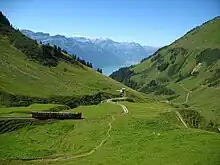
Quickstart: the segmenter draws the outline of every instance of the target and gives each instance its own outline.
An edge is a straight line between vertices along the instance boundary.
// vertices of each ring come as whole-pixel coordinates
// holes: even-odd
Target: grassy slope
[[[23,53],[18,50],[12,46],[6,38],[0,38],[0,54],[1,52],[0,61],[0,90],[8,92],[13,94],[20,95],[34,96],[45,97],[56,95],[67,96],[81,96],[87,94],[94,94],[100,92],[108,92],[114,94],[119,94],[116,90],[124,86],[124,85],[113,80],[83,65],[79,64],[80,65],[69,64],[64,62],[60,62],[57,67],[47,67],[39,64],[33,61],[28,60]],[[144,98],[137,92],[131,89],[128,89],[129,93],[135,96]],[[68,69],[65,73],[64,68]]]
[[[194,77],[192,76],[188,77],[177,83],[175,82],[178,78],[179,74],[183,76],[187,76],[193,69],[196,65],[196,56],[200,54],[204,50],[207,48],[215,49],[216,48],[220,49],[220,33],[219,29],[220,25],[220,17],[216,17],[216,18],[194,29],[189,32],[184,36],[177,40],[169,46],[162,49],[154,56],[131,68],[135,73],[130,79],[141,84],[148,84],[152,80],[157,80],[164,79],[169,82],[164,84],[175,91],[179,97],[173,100],[174,103],[184,103],[186,97],[187,91],[183,89],[180,85],[181,83],[185,87],[193,91],[189,98],[188,104],[193,108],[199,111],[209,119],[218,120],[219,125],[220,123],[219,109],[220,105],[219,99],[220,95],[219,89],[219,83],[216,88],[210,88],[206,86],[203,86],[206,80],[213,76],[216,69],[220,68],[220,60],[214,60],[212,64],[208,65],[206,62],[202,62],[201,67],[198,75]],[[176,58],[175,63],[171,64],[170,58],[172,55],[169,51],[173,49],[178,49],[183,48],[187,51],[183,53],[177,50]],[[158,71],[157,66],[164,62],[170,63],[167,69],[163,71]],[[151,60],[160,53],[162,62],[158,60],[152,62]],[[175,65],[180,68],[175,71]],[[205,56],[209,56],[208,54]]]
[[[219,28],[220,24],[220,17],[215,18],[217,19],[212,20],[193,30],[189,32],[184,36],[173,43],[167,47],[158,52],[162,55],[162,57],[165,61],[169,61],[169,57],[170,55],[167,51],[174,48],[179,48],[181,47],[186,49],[188,53],[182,54],[177,54],[176,58],[176,63],[182,62],[184,58],[187,61],[185,61],[183,66],[180,71],[184,74],[185,74],[192,71],[196,64],[195,57],[197,54],[206,48],[220,48],[220,40],[219,42],[220,34]],[[156,68],[153,61],[152,63],[151,61],[152,57],[147,60],[139,64],[132,68],[132,70],[134,70],[137,75],[133,76],[133,79],[137,81],[146,81],[148,82],[150,80],[155,79],[160,76],[165,77],[169,79],[167,72],[170,68],[167,69],[163,72],[159,72]],[[208,74],[203,72],[205,71],[203,70],[202,74],[201,72],[198,79],[202,78],[205,79],[204,76],[208,77]],[[218,61],[215,65],[210,67],[209,69],[213,69],[219,67],[219,63]],[[144,80],[141,79],[141,75],[142,77],[144,73],[148,77]],[[207,67],[205,63],[202,65],[204,69]]]
[[[214,19],[210,21],[209,21],[202,25],[197,27],[198,28],[193,29],[187,33],[188,34],[184,36],[176,41],[172,44],[171,43],[171,47],[184,47],[189,49],[193,49],[215,48],[219,48],[220,42],[219,37],[220,33],[219,29],[220,23],[220,16],[219,16]]]
[[[2,54],[0,58],[1,64],[1,75],[0,80],[1,88],[6,91],[13,93],[22,95],[37,96],[63,95],[65,96],[72,95],[81,95],[85,94],[96,93],[103,90],[108,91],[114,91],[118,88],[123,86],[122,85],[107,78],[98,73],[93,72],[92,70],[82,65],[78,66],[71,65],[66,63],[62,62],[56,67],[51,67],[51,68],[40,65],[35,62],[32,62],[25,58],[25,56],[19,51],[10,45],[7,40],[0,39],[0,53]],[[67,68],[67,72],[64,72],[64,68]]]
[[[121,116],[122,109],[119,106],[110,104],[102,104],[95,106],[78,107],[73,111],[81,111],[87,119],[83,120],[75,120],[53,121],[42,124],[29,125],[19,130],[12,132],[0,134],[0,140],[2,144],[0,147],[0,155],[2,164],[81,164],[116,164],[120,165],[131,164],[151,164],[155,165],[166,164],[174,165],[178,164],[182,165],[207,164],[214,165],[220,163],[218,156],[220,152],[218,145],[220,139],[218,134],[194,129],[185,129],[182,125],[176,118],[173,111],[174,109],[165,104],[159,103],[137,104],[139,103],[125,103],[129,110],[129,114]],[[96,146],[104,138],[109,127],[108,123],[111,119],[112,114],[116,119],[112,124],[111,136],[103,146],[89,156],[72,160],[46,161],[24,161],[18,160],[10,161],[1,159],[16,158],[29,158],[49,156],[50,157],[58,156],[67,158],[80,153],[86,153]]]

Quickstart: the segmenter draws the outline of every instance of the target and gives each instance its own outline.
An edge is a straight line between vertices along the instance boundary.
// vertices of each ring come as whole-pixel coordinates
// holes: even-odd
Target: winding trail
[[[108,99],[106,102],[109,103],[116,104],[120,106],[121,106],[121,107],[123,110],[126,115],[128,112],[129,112],[126,106],[122,104],[117,102],[113,102],[112,100],[124,100],[127,98],[125,97],[121,98]]]
[[[174,104],[178,104],[176,105],[181,104],[187,104],[189,99],[190,94],[194,91],[192,91],[186,88],[181,84],[180,85],[184,90],[188,92],[186,96],[185,101],[182,103],[172,103]],[[163,100],[160,102],[167,103],[169,104],[171,102],[168,100]]]
[[[186,88],[181,84],[180,85],[184,90],[188,92],[186,96],[186,98],[184,104],[187,104],[189,99],[190,93],[192,93],[192,91]]]
[[[101,142],[90,151],[86,153],[76,155],[72,156],[60,156],[52,158],[41,158],[33,159],[29,159],[29,161],[50,161],[67,160],[71,160],[84,157],[88,156],[92,154],[102,146],[111,136],[110,132],[112,128],[112,123],[116,120],[114,116],[111,116],[112,120],[108,123],[109,127],[107,132],[106,133],[106,137],[102,140],[101,141]],[[116,104],[120,106],[123,110],[124,113],[121,115],[125,114],[129,114],[127,113],[129,112],[126,106],[122,104],[117,102],[113,102],[112,100],[123,100],[127,98],[115,98],[113,99],[109,99],[105,101],[102,101],[102,103],[105,102],[112,104]],[[26,160],[27,162],[27,159]]]
[[[181,114],[177,111],[175,111],[177,118],[181,121],[185,128],[189,128],[188,127]],[[189,97],[192,92],[192,91],[186,88],[181,84],[180,85],[184,90],[188,92],[186,96],[185,101],[183,104],[187,104],[189,99]],[[168,100],[162,100],[164,101],[160,101],[162,102],[170,104],[170,101]],[[174,103],[172,104],[177,104],[175,103]]]
[[[108,123],[109,127],[108,132],[107,130],[106,137],[98,144],[100,145],[98,145],[93,149],[89,152],[87,153],[78,155],[65,158],[63,159],[68,160],[79,158],[85,157],[91,155],[93,153],[103,145],[107,140],[108,139],[109,139],[111,135],[110,136],[110,132],[112,128],[112,123],[115,119],[114,116],[110,116],[112,117],[112,121]]]
[[[180,85],[184,90],[188,92],[186,96],[185,102],[182,104],[187,104],[189,99],[189,97],[192,92],[192,91],[183,86],[183,84],[180,84]],[[185,128],[189,128],[188,127],[181,114],[177,111],[175,111],[176,114],[179,119],[183,124],[185,127]]]

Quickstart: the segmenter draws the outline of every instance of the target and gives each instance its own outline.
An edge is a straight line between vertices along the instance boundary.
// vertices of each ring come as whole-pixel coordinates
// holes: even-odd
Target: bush
[[[169,65],[169,63],[164,63],[160,64],[158,67],[157,65],[157,70],[159,70],[161,72],[165,70],[166,70]]]
[[[214,75],[210,78],[205,81],[210,84],[207,86],[212,87],[216,87],[219,83],[220,85],[220,79],[219,81],[220,77],[220,68],[218,68],[217,70],[216,68]]]
[[[139,87],[138,83],[134,81],[129,79],[125,79],[123,82],[123,84],[124,84],[129,87],[136,90],[136,89],[140,88]]]
[[[154,92],[155,92],[155,95],[171,95],[175,94],[175,91],[171,90],[173,89],[170,89],[163,85],[158,84],[155,80],[152,80],[152,81],[142,88],[141,89],[140,91],[148,94]]]
[[[170,58],[171,64],[174,64],[176,60],[176,54],[171,54]]]
[[[210,131],[218,132],[218,125],[213,121],[212,120],[208,121],[198,112],[194,110],[186,109],[184,109],[179,111],[185,121],[189,127],[193,128],[197,128],[204,129]]]
[[[206,121],[204,117],[200,115],[200,113],[196,111],[187,109],[184,109],[179,111],[185,121],[189,127],[194,128],[201,128],[201,129],[206,127]]]
[[[156,95],[171,95],[175,94],[175,91],[164,86],[159,86],[156,91],[155,94]]]
[[[155,62],[159,63],[163,62],[163,59],[164,61],[162,54],[158,53],[154,55],[152,59],[151,57],[151,62],[157,61]]]
[[[64,68],[64,72],[67,72],[69,70],[66,68]]]
[[[197,63],[204,62],[209,66],[210,66],[218,60],[220,59],[220,49],[213,49],[207,48],[209,49],[206,49],[200,53],[200,54],[196,56],[196,61]]]
[[[170,66],[168,70],[168,76],[172,77],[174,75],[179,72],[179,71],[181,67],[182,66],[178,64],[174,64]]]

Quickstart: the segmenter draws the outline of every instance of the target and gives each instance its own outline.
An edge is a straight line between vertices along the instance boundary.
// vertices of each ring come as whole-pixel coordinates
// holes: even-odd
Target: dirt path
[[[187,104],[189,99],[189,97],[192,92],[192,91],[186,88],[181,84],[180,85],[184,90],[188,92],[186,96],[185,101],[183,104]],[[175,111],[177,117],[182,123],[185,127],[185,128],[189,128],[188,127],[181,115],[178,111]],[[168,103],[169,105],[170,101],[166,100],[164,100],[160,102]],[[175,104],[177,103],[172,103]]]
[[[108,123],[109,127],[105,137],[101,142],[90,151],[86,153],[80,154],[73,156],[67,156],[69,157],[62,156],[58,157],[60,156],[53,158],[41,158],[30,160],[31,161],[38,161],[36,162],[43,161],[50,161],[67,160],[71,160],[84,157],[88,156],[92,154],[102,146],[111,136],[110,132],[112,128],[112,123],[116,120],[114,116],[111,116],[112,120]],[[128,112],[128,110],[126,106],[120,103],[114,102],[112,101],[113,99],[109,99],[105,102],[112,104],[116,104],[120,106],[123,110],[124,113],[121,115],[129,113]],[[122,100],[126,98],[114,98],[115,101],[116,100]]]
[[[190,93],[192,93],[192,91],[186,88],[181,84],[180,85],[184,90],[188,92],[186,96],[186,98],[184,104],[187,104],[189,99]]]
[[[181,115],[178,111],[175,111],[176,114],[178,118],[183,124],[185,127],[185,128],[189,128],[188,127]]]
[[[171,103],[174,104],[178,105],[181,104],[187,104],[189,99],[189,97],[192,92],[192,91],[186,88],[181,84],[180,85],[184,90],[188,92],[186,96],[185,101],[182,103]],[[171,102],[168,100],[163,100],[160,102],[167,103],[169,104]]]
[[[108,123],[109,127],[108,132],[107,130],[106,137],[98,144],[100,145],[98,145],[93,149],[89,152],[87,153],[78,155],[65,158],[62,159],[69,160],[79,158],[85,157],[91,155],[93,153],[103,145],[107,140],[108,139],[111,137],[110,132],[112,128],[112,123],[115,119],[114,116],[110,116],[112,117],[112,120]],[[55,159],[54,159],[55,161],[57,160]],[[56,159],[59,160],[61,159]]]
[[[120,103],[111,101],[114,99],[109,99],[105,102],[109,103],[116,104],[120,106],[121,106],[121,107],[123,110],[126,115],[128,112],[128,110],[126,106]],[[118,100],[123,100],[127,98],[124,97],[122,98],[118,98]],[[115,98],[114,100],[116,100]]]
[[[115,120],[114,116],[110,116],[112,117],[112,120],[108,123],[109,127],[108,132],[107,130],[106,136],[96,147],[89,152],[84,154],[74,156],[65,158],[66,160],[69,159],[67,160],[73,159],[85,157],[91,155],[93,153],[103,145],[107,140],[108,139],[111,137],[110,132],[112,128],[112,124]],[[108,99],[106,102],[108,103],[120,105],[124,112],[124,114],[127,114],[128,112],[128,110],[126,106],[120,103],[116,103],[111,101],[113,99]],[[123,98],[119,98],[119,100],[125,99]]]

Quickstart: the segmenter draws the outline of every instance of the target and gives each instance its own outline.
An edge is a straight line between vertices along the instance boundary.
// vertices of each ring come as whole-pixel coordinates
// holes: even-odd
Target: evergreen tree
[[[60,54],[61,52],[61,48],[59,46],[58,49],[57,49]]]
[[[57,53],[58,51],[58,49],[56,45],[54,45],[54,52]]]
[[[81,63],[85,65],[86,65],[86,61],[85,60],[81,60]]]
[[[91,62],[90,64],[90,68],[93,68],[93,66]]]
[[[61,50],[66,54],[67,54],[69,53],[65,50]]]
[[[97,71],[100,73],[102,73],[102,69],[101,68],[97,68]]]

